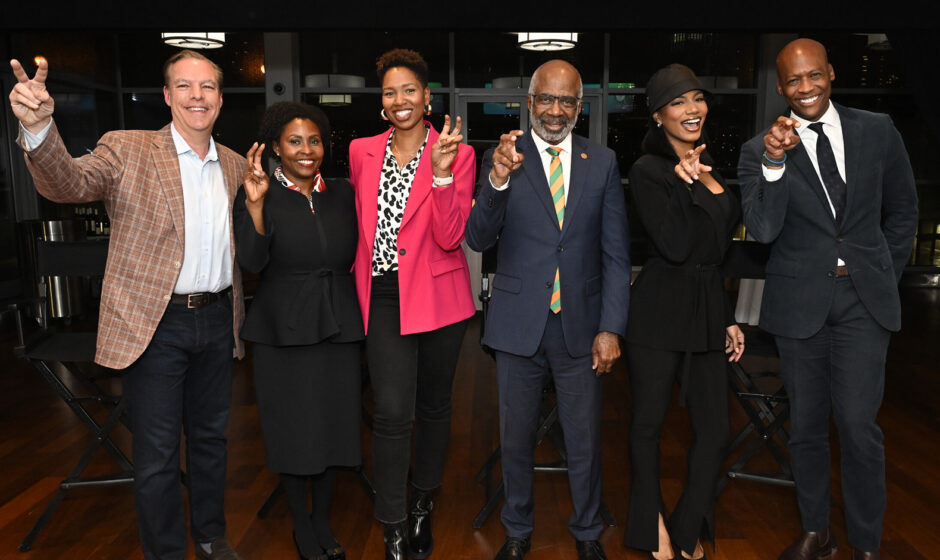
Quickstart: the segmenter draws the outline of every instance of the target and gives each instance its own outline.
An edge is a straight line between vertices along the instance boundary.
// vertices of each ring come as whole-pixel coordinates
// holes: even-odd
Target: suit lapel
[[[439,134],[432,126],[429,128],[427,141],[413,179],[411,188],[407,200],[401,225],[402,229],[414,216],[423,202],[430,194],[432,187],[431,146],[438,140]]]
[[[531,162],[527,165],[523,164],[521,168],[522,172],[537,198],[541,203],[549,218],[557,229],[558,220],[547,179],[541,160],[541,155],[538,151],[529,131],[518,138],[516,147],[518,152]]]
[[[367,246],[373,249],[378,215],[377,205],[378,201],[378,190],[382,179],[381,175],[384,162],[385,150],[392,127],[387,132],[374,138],[363,152],[365,156],[359,184],[355,185],[359,198],[361,210],[362,231],[366,238]]]
[[[170,215],[176,231],[179,237],[181,245],[185,247],[185,218],[184,201],[179,161],[169,124],[154,134],[151,152],[161,189],[168,206]]]
[[[858,168],[860,160],[860,144],[859,140],[862,136],[861,126],[854,114],[837,104],[834,104],[841,121],[843,143],[844,147],[846,195],[845,209],[839,221],[844,224],[852,206],[855,190],[855,180],[858,175]]]
[[[587,178],[591,165],[591,157],[590,142],[582,137],[573,135],[572,140],[571,167],[570,172],[571,174],[568,189],[566,193],[565,224],[563,228],[563,232],[569,229],[568,225],[573,218],[576,212],[583,193],[588,183]]]

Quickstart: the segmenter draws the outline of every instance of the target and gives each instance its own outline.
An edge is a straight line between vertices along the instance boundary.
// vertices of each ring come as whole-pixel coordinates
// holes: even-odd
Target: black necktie
[[[823,131],[823,123],[817,122],[809,125],[809,128],[817,134],[816,152],[819,171],[835,211],[836,219],[840,219],[845,209],[846,185],[839,173],[832,147],[828,138]]]

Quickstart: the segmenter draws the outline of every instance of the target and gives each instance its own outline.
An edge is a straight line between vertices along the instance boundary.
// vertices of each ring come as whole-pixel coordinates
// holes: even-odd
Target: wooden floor
[[[142,559],[138,549],[132,491],[128,486],[72,490],[28,553],[16,548],[91,437],[30,366],[12,358],[12,338],[0,339],[0,559]],[[940,290],[914,289],[903,291],[905,330],[893,338],[889,354],[885,403],[880,416],[887,452],[888,505],[882,551],[885,559],[940,559],[940,467],[940,405],[937,396],[940,389]],[[436,501],[433,519],[437,559],[491,559],[505,537],[496,513],[480,530],[472,530],[471,521],[483,502],[483,488],[473,480],[478,468],[498,442],[494,364],[477,345],[478,327],[476,319],[467,334],[454,387],[453,428],[443,489]],[[236,366],[234,399],[229,430],[229,465],[227,498],[228,536],[246,559],[296,559],[291,539],[291,524],[285,501],[277,502],[269,517],[260,521],[255,514],[277,481],[265,468],[249,364],[243,361]],[[707,549],[710,559],[773,559],[800,531],[793,489],[743,481],[731,481],[718,499],[716,550]],[[621,547],[630,479],[627,442],[631,400],[623,362],[606,379],[603,415],[604,498],[618,524],[604,531],[602,541],[610,559],[642,559],[644,555]],[[370,501],[353,472],[341,474],[333,509],[333,527],[350,560],[382,559],[382,527],[372,520]],[[536,530],[532,537],[531,560],[572,560],[577,557],[567,526],[570,504],[565,475],[541,474],[536,477]],[[668,507],[676,502],[686,469],[684,457],[691,438],[684,410],[671,408],[662,444],[662,489]],[[832,483],[835,495],[831,524],[840,543],[847,544],[838,473],[834,468]],[[110,458],[101,453],[90,470],[100,474],[110,469]],[[731,402],[732,424],[738,428],[745,422],[738,404]],[[371,472],[368,433],[363,433],[367,472]],[[541,445],[539,458],[552,459],[551,444]],[[843,545],[838,558],[849,558],[848,547]],[[756,463],[770,464],[763,455]]]

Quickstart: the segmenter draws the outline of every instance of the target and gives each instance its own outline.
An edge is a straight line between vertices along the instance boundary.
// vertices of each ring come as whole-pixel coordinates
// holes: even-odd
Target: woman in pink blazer
[[[451,389],[459,351],[468,319],[475,313],[466,259],[460,246],[470,209],[475,179],[475,160],[472,147],[461,143],[461,120],[458,116],[452,129],[449,115],[440,134],[422,116],[430,111],[427,64],[417,52],[397,48],[381,56],[376,66],[382,89],[382,115],[393,127],[379,136],[354,140],[350,145],[350,179],[355,193],[360,232],[353,270],[366,333],[366,347],[375,406],[372,446],[376,488],[375,517],[385,525],[386,560],[429,557],[433,544],[430,528],[431,494],[440,484],[450,429]],[[415,426],[415,455],[411,481],[413,492],[409,508],[407,497],[413,418]]]

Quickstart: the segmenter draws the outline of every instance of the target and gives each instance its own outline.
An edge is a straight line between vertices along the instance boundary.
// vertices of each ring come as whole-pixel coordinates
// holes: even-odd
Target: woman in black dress
[[[346,180],[323,180],[319,171],[330,126],[326,117],[317,107],[284,101],[267,108],[258,133],[264,144],[255,144],[247,154],[248,166],[232,209],[238,263],[261,278],[240,335],[253,343],[254,380],[268,468],[279,474],[293,517],[295,543],[301,558],[337,559],[346,557],[330,530],[328,515],[337,467],[360,465],[360,344],[365,335],[350,271],[357,243],[357,223],[352,189]],[[281,163],[270,178],[262,171],[262,154],[265,144],[272,147],[273,157]],[[313,509],[307,510],[307,479],[312,481]]]
[[[644,153],[629,172],[631,200],[649,239],[651,255],[632,287],[627,337],[627,352],[633,407],[630,435],[632,479],[625,545],[649,551],[654,559],[705,558],[701,538],[714,539],[714,509],[716,481],[728,440],[726,361],[739,359],[744,349],[744,337],[733,318],[719,267],[740,217],[739,201],[712,167],[701,136],[708,109],[704,90],[691,69],[675,63],[654,73],[646,88],[651,112],[650,127],[643,144]],[[663,423],[676,380],[680,386],[680,405],[688,405],[694,436],[688,459],[688,475],[683,493],[666,523],[659,477],[660,439]]]

